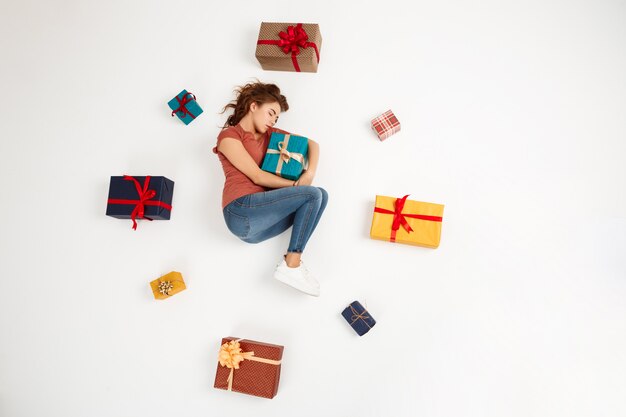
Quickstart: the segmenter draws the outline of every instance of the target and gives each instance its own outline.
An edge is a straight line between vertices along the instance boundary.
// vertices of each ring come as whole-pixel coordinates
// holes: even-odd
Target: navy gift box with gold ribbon
[[[354,301],[347,307],[343,310],[342,315],[345,319],[360,336],[361,336],[368,332],[376,323],[375,319],[371,315],[358,301]]]
[[[132,219],[134,230],[137,226],[136,219],[159,220],[169,220],[171,214],[174,182],[163,176],[124,176],[111,176],[107,206],[106,215],[121,219]]]

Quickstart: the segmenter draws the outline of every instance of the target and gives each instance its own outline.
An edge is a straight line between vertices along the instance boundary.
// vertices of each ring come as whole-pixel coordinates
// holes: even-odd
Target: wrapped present
[[[186,289],[186,285],[180,272],[173,271],[150,282],[150,285],[155,299],[166,299]]]
[[[218,363],[214,385],[215,388],[238,392],[261,397],[272,398],[276,395],[279,383],[283,350],[283,346],[232,337],[222,338],[222,343],[219,354]]]
[[[271,133],[269,145],[261,167],[262,170],[273,173],[287,179],[294,180],[298,179],[307,165],[308,145],[308,139],[304,137],[276,132]]]
[[[345,308],[341,314],[359,336],[361,336],[368,332],[376,323],[375,319],[371,315],[358,301],[353,301],[350,305]]]
[[[168,102],[168,105],[172,110],[171,114],[173,118],[175,115],[187,125],[191,122],[203,112],[202,108],[197,103],[195,95],[183,89],[178,95]]]
[[[302,24],[262,22],[260,29],[255,56],[264,70],[307,72],[317,72],[318,65],[320,58],[322,39],[318,24]]]
[[[121,219],[132,219],[133,227],[136,231],[137,225],[136,219],[159,220],[169,220],[172,208],[171,204],[173,195],[174,182],[162,176],[124,176],[111,176],[107,206],[106,215]]]
[[[401,126],[398,120],[390,109],[381,115],[373,119],[371,122],[372,129],[376,132],[380,140],[383,141],[387,138],[401,130]]]
[[[371,238],[388,241],[435,248],[439,246],[441,234],[442,220],[444,205],[407,200],[408,194],[402,198],[397,198],[377,195],[370,234]]]

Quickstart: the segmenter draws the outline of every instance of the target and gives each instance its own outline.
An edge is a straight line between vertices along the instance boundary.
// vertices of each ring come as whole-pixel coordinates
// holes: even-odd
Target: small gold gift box
[[[156,279],[151,282],[150,283],[151,288],[154,295],[155,299],[165,299],[187,288],[180,272],[173,271]]]
[[[408,195],[401,198],[390,197],[377,195],[370,234],[371,238],[393,242],[436,248],[439,246],[440,240],[444,206],[439,204],[407,200]]]

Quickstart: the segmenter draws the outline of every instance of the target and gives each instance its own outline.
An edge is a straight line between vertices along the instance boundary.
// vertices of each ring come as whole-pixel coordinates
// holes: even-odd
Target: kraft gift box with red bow
[[[222,338],[214,384],[215,388],[247,394],[272,399],[277,393],[280,379],[281,365],[283,353],[283,346],[232,337]]]
[[[317,72],[321,52],[322,38],[318,24],[262,22],[259,33],[255,55],[264,70],[300,72]]]
[[[198,104],[194,95],[186,90],[182,90],[178,95],[168,102],[168,105],[172,111],[171,114],[172,118],[175,115],[187,125],[190,123],[203,112],[202,108]]]
[[[171,214],[174,182],[163,176],[124,176],[111,176],[107,205],[106,215],[121,219],[132,219],[133,229],[137,228],[137,219],[158,220],[169,220]]]
[[[278,132],[272,132],[267,151],[260,169],[294,181],[298,179],[307,165],[308,147],[308,139],[305,137]]]

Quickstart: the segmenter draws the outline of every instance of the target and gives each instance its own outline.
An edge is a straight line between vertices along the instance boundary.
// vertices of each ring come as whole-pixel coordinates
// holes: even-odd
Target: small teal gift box
[[[293,180],[297,180],[307,166],[308,144],[308,138],[289,134],[274,132],[271,135],[267,151],[261,167],[262,170],[273,173],[287,179]]]
[[[168,106],[172,109],[172,117],[175,115],[187,125],[203,112],[202,108],[197,104],[195,95],[183,89],[178,95],[168,102]]]

